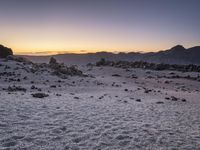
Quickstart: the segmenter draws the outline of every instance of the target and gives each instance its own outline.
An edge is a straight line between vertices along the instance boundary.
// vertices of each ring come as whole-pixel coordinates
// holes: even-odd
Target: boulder
[[[53,65],[58,64],[56,59],[53,57],[51,57],[49,63],[51,65]]]
[[[12,49],[5,47],[2,45],[0,45],[0,58],[5,58],[10,55],[13,55],[13,53]]]
[[[48,94],[42,93],[35,93],[31,95],[35,98],[44,98],[50,96]]]

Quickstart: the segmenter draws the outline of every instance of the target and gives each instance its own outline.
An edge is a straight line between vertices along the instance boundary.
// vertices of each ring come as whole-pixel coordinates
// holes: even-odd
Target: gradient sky
[[[200,45],[200,0],[0,0],[0,44],[10,47],[18,54],[24,53],[47,52],[49,53],[53,51],[64,52],[86,52],[107,51],[111,51],[115,52],[120,51],[154,51],[166,49],[178,44],[182,44],[186,47],[191,47],[196,45]]]

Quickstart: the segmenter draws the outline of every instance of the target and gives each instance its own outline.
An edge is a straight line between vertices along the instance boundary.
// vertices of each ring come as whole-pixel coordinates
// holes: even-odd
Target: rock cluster
[[[96,66],[110,66],[122,68],[138,68],[154,70],[171,70],[187,72],[200,72],[200,66],[196,65],[179,65],[173,64],[175,65],[167,64],[160,64],[150,63],[142,61],[128,62],[130,61],[108,61],[104,59],[99,60],[101,61],[96,62]]]
[[[63,63],[58,63],[56,59],[52,57],[49,62],[48,64],[44,63],[38,64],[39,63],[34,63],[27,59],[28,58],[13,56],[9,56],[4,60],[7,61],[14,61],[19,62],[18,65],[19,65],[21,69],[23,69],[28,73],[32,73],[37,74],[47,72],[53,75],[56,75],[62,78],[67,78],[67,76],[84,76],[82,72],[75,66],[67,66]],[[0,76],[7,75],[11,75],[7,73],[9,72],[4,71],[6,72],[0,73]],[[6,67],[5,70],[9,67],[5,66]],[[16,67],[15,69],[17,69]]]
[[[14,86],[10,86],[6,89],[2,89],[4,90],[7,90],[9,92],[15,92],[19,91],[26,92],[26,89],[20,86],[18,86],[12,85]]]
[[[49,69],[50,67],[53,71],[53,75],[54,74],[61,77],[65,78],[66,75],[70,75],[72,76],[76,75],[81,76],[83,75],[82,71],[79,70],[75,67],[77,66],[72,66],[68,67],[62,63],[58,63],[55,58],[52,57],[50,60],[48,67],[49,65]]]

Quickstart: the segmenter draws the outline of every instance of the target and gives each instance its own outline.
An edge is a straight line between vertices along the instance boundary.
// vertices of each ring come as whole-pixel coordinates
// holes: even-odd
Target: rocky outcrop
[[[110,66],[122,68],[138,68],[154,70],[171,70],[187,72],[200,72],[200,66],[196,65],[179,65],[165,64],[147,63],[149,62],[139,61],[132,62],[126,61],[106,61],[105,59],[101,59],[100,61],[96,63],[96,66]]]
[[[68,75],[75,76],[73,75],[77,75],[79,76],[83,75],[82,71],[79,70],[75,67],[77,66],[72,66],[68,67],[62,63],[58,63],[56,59],[52,57],[51,59],[50,57],[49,66],[53,71],[53,74],[61,77],[64,78]]]
[[[0,45],[0,58],[5,58],[10,55],[13,55],[13,53],[12,49],[5,47],[2,45]]]
[[[53,57],[51,57],[49,63],[51,65],[57,65],[58,64],[56,59]]]

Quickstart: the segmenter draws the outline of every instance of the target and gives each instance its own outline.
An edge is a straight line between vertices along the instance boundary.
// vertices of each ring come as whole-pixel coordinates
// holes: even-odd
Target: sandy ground
[[[172,75],[172,71],[154,71],[138,69],[126,69],[107,67],[93,67],[79,66],[85,75],[89,73],[90,77],[68,77],[68,79],[61,79],[46,72],[36,73],[27,73],[22,64],[14,62],[0,62],[0,73],[7,72],[15,72],[15,75],[0,76],[0,149],[18,149],[37,150],[41,149],[56,150],[136,150],[200,150],[200,82],[186,79],[176,79],[163,77]],[[26,89],[26,92],[21,91],[11,92],[7,91],[8,86],[14,86],[12,85],[20,86]],[[30,95],[37,92],[43,92],[50,95],[44,99],[34,98]],[[183,73],[174,71],[173,74],[183,76],[187,75],[194,76],[200,75],[197,73]],[[9,81],[9,78],[15,79],[17,81]],[[33,85],[38,88],[31,89]]]

